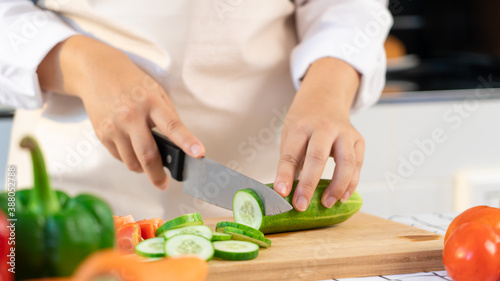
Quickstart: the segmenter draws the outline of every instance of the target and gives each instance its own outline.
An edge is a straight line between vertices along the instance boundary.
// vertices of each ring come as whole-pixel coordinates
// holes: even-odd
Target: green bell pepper
[[[10,219],[15,219],[15,230],[16,280],[57,276],[70,276],[78,264],[90,254],[100,249],[114,247],[115,237],[112,212],[108,204],[99,198],[89,194],[81,194],[71,199],[65,192],[52,190],[46,170],[41,150],[33,137],[24,137],[21,142],[20,146],[30,151],[33,164],[34,184],[33,188],[17,191],[15,195],[15,212],[12,208],[12,204],[7,193],[0,193],[0,207]]]

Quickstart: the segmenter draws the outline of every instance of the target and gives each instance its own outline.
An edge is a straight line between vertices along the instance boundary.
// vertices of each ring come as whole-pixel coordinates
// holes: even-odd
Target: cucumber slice
[[[232,235],[226,233],[218,232],[213,232],[212,241],[225,241],[230,240],[232,239]]]
[[[205,260],[209,260],[213,257],[214,249],[211,241],[202,236],[194,234],[179,234],[172,237],[166,241],[165,246],[165,250],[166,256],[171,257],[175,257],[189,255],[195,255]]]
[[[135,250],[136,253],[141,256],[151,258],[155,258],[164,257],[165,255],[165,238],[163,237],[157,237],[148,239],[142,241],[136,245]]]
[[[227,233],[232,235],[234,240],[246,241],[254,243],[262,247],[270,247],[271,245],[271,240],[268,239],[264,237],[257,236],[243,230],[228,226],[224,228],[224,233]]]
[[[262,223],[262,220],[265,213],[264,208],[258,195],[253,190],[249,189],[244,189],[237,191],[233,198],[233,212],[235,220],[236,221],[256,229],[259,229]]]
[[[202,225],[203,223],[201,215],[198,213],[189,213],[191,214],[186,214],[173,219],[168,221],[164,223],[159,227],[155,233],[155,236],[159,237],[160,236],[166,231],[172,229],[189,226],[198,225]]]
[[[232,227],[243,230],[244,231],[249,233],[254,236],[264,237],[264,234],[260,231],[256,229],[246,225],[239,223],[233,222],[229,222],[223,221],[225,222],[221,222],[217,223],[216,227],[216,231],[219,232],[225,232],[222,230],[226,227]]]
[[[194,234],[202,236],[209,240],[211,240],[213,235],[212,230],[207,226],[202,225],[199,225],[195,226],[190,226],[168,230],[162,235],[167,239],[167,240],[176,235],[181,234]]]
[[[244,241],[217,241],[213,242],[214,250],[215,250],[214,255],[215,257],[227,260],[250,260],[256,258],[258,255],[259,250],[259,246],[253,243]]]

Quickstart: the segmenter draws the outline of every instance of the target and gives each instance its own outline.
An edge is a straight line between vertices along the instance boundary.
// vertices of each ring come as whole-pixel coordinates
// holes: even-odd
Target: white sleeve
[[[32,109],[41,107],[43,103],[43,94],[40,88],[36,71],[39,64],[50,50],[60,42],[77,33],[67,25],[52,12],[41,10],[28,0],[0,0],[0,43],[0,87],[0,103],[9,105],[18,108]]]
[[[384,44],[386,37],[393,22],[392,17],[387,8],[387,0],[296,0],[296,21],[299,43],[292,52],[291,61],[292,76],[296,89],[300,87],[301,81],[310,65],[318,59],[325,57],[331,57],[340,59],[350,64],[361,74],[361,83],[351,111],[357,111],[368,107],[377,102],[385,83],[386,59]]]

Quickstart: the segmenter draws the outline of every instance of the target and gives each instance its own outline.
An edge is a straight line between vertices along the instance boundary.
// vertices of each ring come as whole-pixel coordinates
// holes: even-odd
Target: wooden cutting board
[[[248,261],[226,261],[214,258],[209,263],[209,273],[208,280],[220,281],[233,280],[319,280],[338,278],[359,277],[411,273],[444,269],[442,261],[443,237],[437,234],[360,212],[346,222],[326,228],[320,229],[266,235],[272,242],[272,248],[261,248],[258,258]],[[233,220],[229,218],[205,219],[205,224],[213,228],[217,222]]]

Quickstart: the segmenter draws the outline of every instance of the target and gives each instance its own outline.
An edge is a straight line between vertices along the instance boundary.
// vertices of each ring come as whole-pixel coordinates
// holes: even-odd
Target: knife
[[[175,180],[183,182],[183,191],[197,198],[226,209],[232,210],[232,206],[233,198],[236,192],[242,189],[249,188],[256,192],[263,204],[266,216],[275,215],[289,211],[294,208],[282,197],[271,188],[253,179],[239,173],[206,157],[198,158],[193,158],[186,154],[165,136],[155,130],[151,130],[159,150],[162,160],[164,166],[170,170],[171,175]]]

